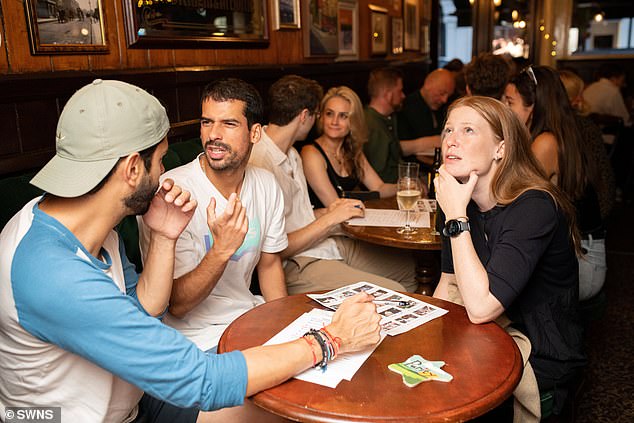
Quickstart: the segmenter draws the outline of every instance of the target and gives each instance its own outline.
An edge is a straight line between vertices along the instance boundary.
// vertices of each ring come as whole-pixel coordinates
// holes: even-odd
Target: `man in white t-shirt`
[[[278,253],[286,248],[288,243],[284,227],[284,206],[282,193],[272,174],[264,169],[248,166],[249,156],[253,145],[260,140],[263,109],[261,98],[253,86],[241,80],[231,78],[213,81],[203,90],[200,134],[204,152],[191,162],[166,173],[162,178],[170,178],[188,189],[201,206],[196,211],[190,222],[177,241],[172,294],[168,313],[163,321],[181,332],[203,350],[214,350],[224,330],[234,319],[258,304],[287,295],[281,260]],[[143,221],[139,218],[142,250],[144,256],[150,241]],[[252,274],[256,268],[263,298],[250,292]]]
[[[360,281],[366,281],[395,290],[415,291],[417,284],[415,277],[415,264],[412,256],[399,250],[372,245],[341,236],[332,236],[340,232],[339,224],[351,218],[364,216],[363,202],[353,199],[339,199],[326,209],[312,209],[307,189],[307,184],[299,154],[293,146],[294,142],[305,138],[313,125],[322,92],[321,87],[314,81],[293,75],[288,75],[275,82],[269,90],[269,125],[262,129],[261,141],[254,146],[250,160],[252,164],[267,169],[273,173],[283,192],[288,246],[282,253],[282,258],[286,260],[284,268],[288,293],[293,294],[319,290],[329,290]]]
[[[622,119],[624,126],[632,126],[632,121],[631,116],[626,106],[620,90],[626,85],[626,75],[624,70],[610,65],[606,65],[601,68],[600,72],[601,78],[597,81],[592,83],[586,87],[583,93],[583,97],[590,109],[590,113],[595,113],[614,116]]]

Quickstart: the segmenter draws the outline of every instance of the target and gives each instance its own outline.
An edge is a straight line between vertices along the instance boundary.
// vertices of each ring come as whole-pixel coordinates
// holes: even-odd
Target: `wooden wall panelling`
[[[8,72],[8,62],[6,45],[5,41],[4,18],[2,11],[2,6],[0,2],[0,74],[4,74]]]
[[[46,72],[51,70],[51,62],[49,56],[31,56],[24,1],[8,0],[1,0],[4,21],[7,25],[5,33],[8,52],[8,59],[9,71],[13,73],[40,72]]]
[[[121,49],[126,49],[125,40],[125,34],[120,32],[119,21],[123,21],[123,17],[120,9],[121,1],[104,1],[101,6],[104,8],[106,37],[109,50],[108,54],[89,55],[89,70],[106,69],[118,69],[123,67],[123,61]]]
[[[216,56],[216,65],[224,65],[228,66],[233,65],[251,65],[272,64],[276,63],[277,55],[275,49],[269,44],[268,48],[223,49],[218,49]]]
[[[49,97],[25,102],[17,104],[18,120],[19,129],[21,137],[21,152],[31,152],[41,150],[50,150],[55,144],[55,134],[57,123],[57,103],[55,98]]]
[[[198,119],[201,115],[200,102],[202,91],[207,82],[211,82],[211,77],[208,81],[202,81],[198,84],[191,84],[181,85],[176,89],[179,115],[177,121],[186,121]]]
[[[89,55],[51,55],[51,69],[53,72],[62,71],[76,71],[89,70]]]
[[[115,11],[117,32],[117,41],[121,52],[120,55],[120,67],[126,69],[144,69],[149,67],[149,51],[146,49],[132,49],[128,48],[125,33],[125,23],[124,14],[121,1],[113,1],[115,7]]]
[[[275,43],[277,54],[277,64],[286,64],[301,63],[304,57],[302,37],[302,31],[301,30],[293,30],[275,31],[274,37],[272,39]]]
[[[358,32],[359,40],[358,39],[359,47],[359,60],[367,60],[370,56],[370,44],[371,38],[369,5],[372,0],[359,0],[358,5],[358,12],[359,34]]]
[[[14,103],[10,102],[11,103],[0,103],[0,128],[2,128],[2,137],[0,137],[0,157],[12,154],[16,154],[20,152],[19,135],[17,127],[17,121],[16,119],[17,115]]]
[[[172,49],[149,49],[148,52],[149,59],[148,60],[148,67],[151,69],[172,68],[175,66],[174,61],[174,53]]]
[[[154,94],[166,105],[171,122],[174,126],[172,142],[195,137],[198,133],[199,104],[200,94],[204,85],[212,80],[223,77],[239,77],[255,85],[265,101],[268,89],[273,82],[285,74],[297,74],[316,80],[326,88],[338,85],[346,85],[355,90],[363,101],[367,101],[366,85],[369,72],[375,67],[389,64],[383,57],[370,60],[336,63],[300,63],[284,65],[236,66],[220,67],[193,67],[186,69],[129,70],[119,71],[110,70],[73,72],[40,73],[25,75],[11,75],[0,78],[0,125],[3,129],[3,136],[0,140],[0,175],[27,170],[43,165],[54,153],[54,134],[59,112],[68,99],[76,90],[97,78],[122,80],[139,86]],[[406,92],[418,88],[429,69],[428,61],[419,60],[400,64],[404,72]]]
[[[217,64],[217,49],[202,48],[200,49],[174,49],[174,61],[175,67],[207,66],[212,66]]]
[[[166,109],[170,122],[177,122],[181,120],[179,116],[178,97],[176,87],[173,85],[154,86],[150,91],[154,96],[158,98],[161,103]]]

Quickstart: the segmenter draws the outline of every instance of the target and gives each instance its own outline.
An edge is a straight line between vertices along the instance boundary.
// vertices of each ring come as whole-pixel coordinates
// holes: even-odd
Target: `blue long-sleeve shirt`
[[[35,405],[60,405],[64,416],[79,416],[79,421],[108,420],[114,416],[126,416],[135,405],[143,390],[155,397],[183,407],[197,407],[206,410],[242,404],[246,392],[247,372],[245,359],[240,352],[208,356],[180,334],[146,313],[136,297],[137,274],[127,259],[118,236],[113,230],[104,243],[100,259],[93,257],[67,228],[37,208],[37,199],[31,202],[7,224],[0,237],[0,361],[0,406]]]

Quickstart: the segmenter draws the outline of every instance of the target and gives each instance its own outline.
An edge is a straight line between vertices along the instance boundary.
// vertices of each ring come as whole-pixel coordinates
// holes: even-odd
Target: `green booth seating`
[[[27,203],[34,198],[42,194],[42,190],[30,184],[29,182],[36,172],[29,172],[31,173],[21,175],[8,177],[0,179],[0,192],[2,192],[2,196],[0,196],[0,228],[4,228],[7,222]]]

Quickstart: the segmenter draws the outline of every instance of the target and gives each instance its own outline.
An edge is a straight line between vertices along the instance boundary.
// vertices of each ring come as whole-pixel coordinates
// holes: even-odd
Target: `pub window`
[[[604,0],[600,1],[574,0],[574,6],[568,40],[567,53],[572,56],[579,55],[634,54],[634,11],[631,0]]]

